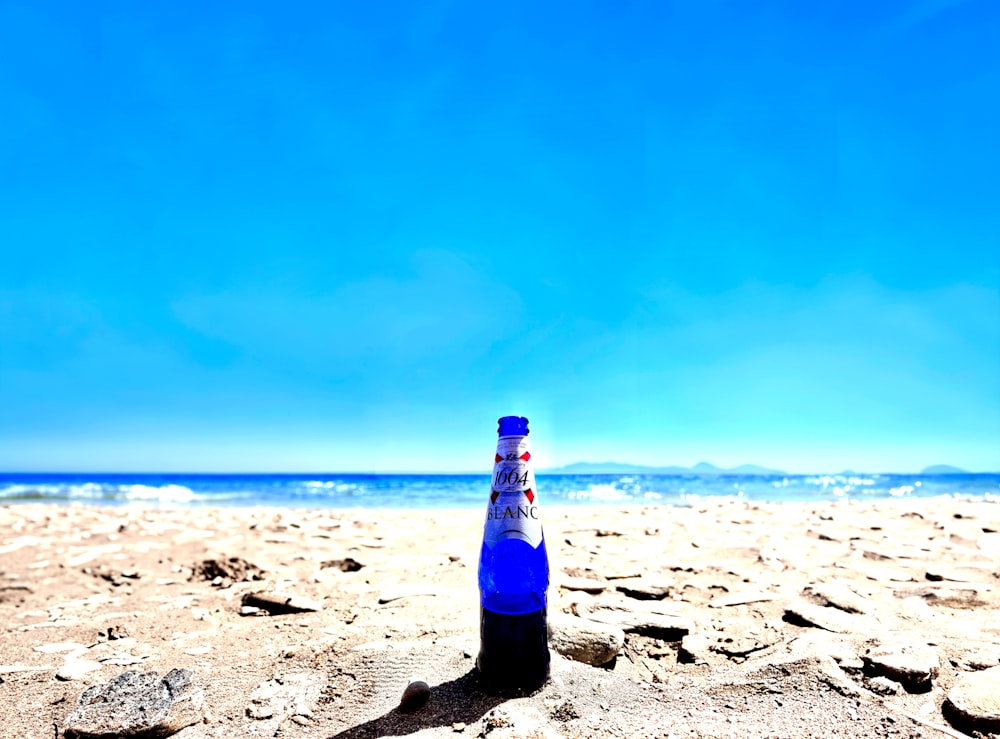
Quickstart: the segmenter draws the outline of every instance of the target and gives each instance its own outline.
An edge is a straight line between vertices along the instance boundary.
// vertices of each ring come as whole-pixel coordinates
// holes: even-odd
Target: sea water
[[[78,503],[104,505],[141,505],[153,507],[232,506],[275,506],[305,508],[481,508],[491,482],[489,474],[103,474],[0,473],[0,505],[18,502]],[[614,504],[695,505],[704,498],[729,498],[752,501],[814,501],[844,499],[879,499],[947,496],[1000,501],[1000,473],[932,475],[906,474],[764,475],[548,474],[537,472],[538,486],[545,506]]]

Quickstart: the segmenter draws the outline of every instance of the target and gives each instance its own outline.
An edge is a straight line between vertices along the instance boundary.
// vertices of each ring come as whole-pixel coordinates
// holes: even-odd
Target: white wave
[[[200,497],[194,491],[187,487],[174,484],[169,484],[161,486],[152,486],[141,484],[124,485],[119,488],[123,493],[126,499],[136,501],[152,501],[182,503],[194,501]]]

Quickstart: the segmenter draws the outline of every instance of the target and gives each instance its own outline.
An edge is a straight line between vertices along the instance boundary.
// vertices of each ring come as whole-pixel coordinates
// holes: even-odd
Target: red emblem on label
[[[499,463],[499,462],[503,461],[503,458],[500,454],[496,454],[495,457],[495,462]]]
[[[499,494],[496,490],[493,490],[490,497],[491,503],[495,504]]]
[[[529,503],[533,503],[534,497],[533,491],[530,488],[526,490],[525,495],[527,498]]]
[[[526,451],[520,457],[521,460],[525,461],[529,461],[531,457],[530,453]]]

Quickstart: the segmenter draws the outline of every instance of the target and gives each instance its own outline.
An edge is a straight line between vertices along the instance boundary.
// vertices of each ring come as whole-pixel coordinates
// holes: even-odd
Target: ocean
[[[151,507],[258,506],[306,508],[456,508],[485,507],[490,492],[490,475],[402,474],[58,474],[0,473],[0,505],[25,502],[76,503],[98,505],[135,505]],[[544,505],[695,505],[704,498],[728,498],[752,501],[813,501],[847,499],[921,498],[943,496],[1000,501],[1000,473],[931,475],[893,474],[799,475],[704,475],[596,474],[578,475],[538,473],[536,487]]]

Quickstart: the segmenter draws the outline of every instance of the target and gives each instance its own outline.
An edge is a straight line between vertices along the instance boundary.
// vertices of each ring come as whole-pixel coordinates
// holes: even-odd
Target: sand
[[[478,690],[473,666],[478,646],[477,556],[482,533],[482,511],[421,510],[153,509],[20,504],[0,507],[0,737],[59,738],[82,692],[128,671],[166,673],[175,668],[189,669],[204,696],[204,719],[173,735],[179,737],[545,737],[894,737],[989,736],[990,724],[966,724],[945,698],[963,679],[999,673],[1000,639],[1000,503],[929,499],[765,505],[722,500],[693,507],[543,507],[553,581],[549,595],[552,623],[609,622],[625,629],[620,654],[605,666],[592,666],[553,652],[551,681],[534,695],[505,699]],[[396,706],[411,679],[431,686],[427,704],[404,714]],[[243,598],[258,591],[308,610],[270,615],[266,597],[251,616]]]

